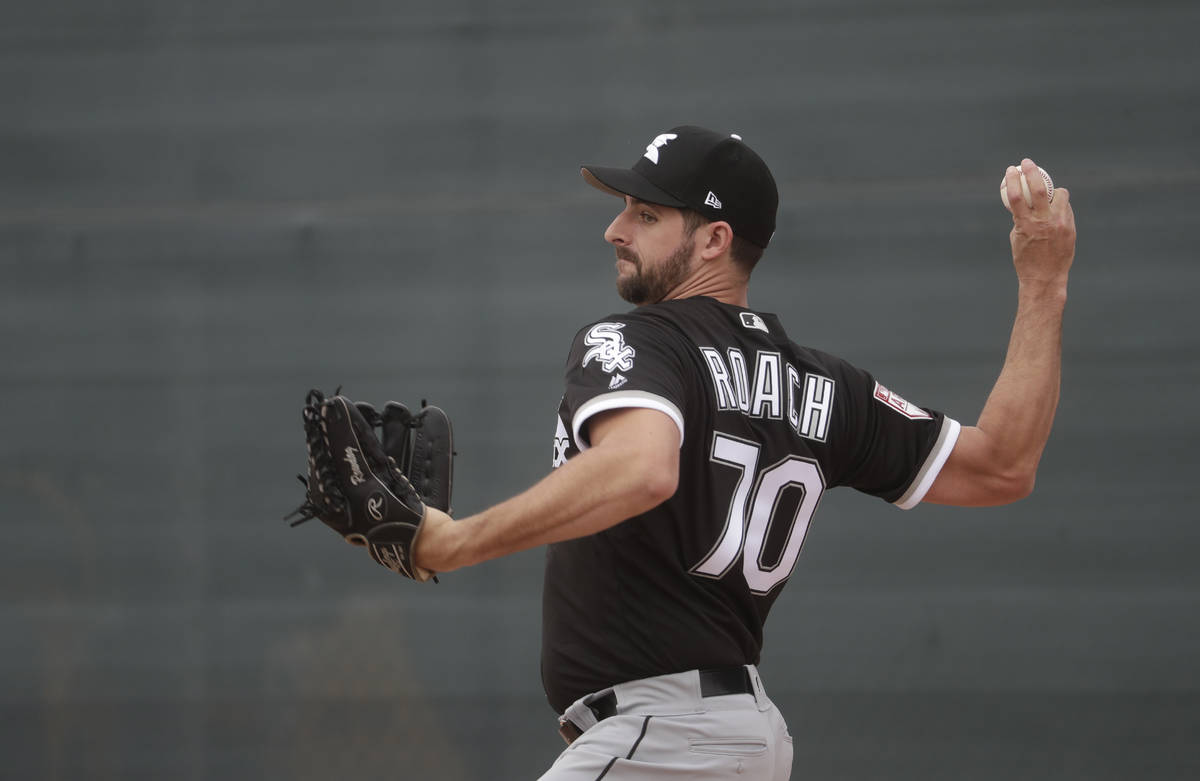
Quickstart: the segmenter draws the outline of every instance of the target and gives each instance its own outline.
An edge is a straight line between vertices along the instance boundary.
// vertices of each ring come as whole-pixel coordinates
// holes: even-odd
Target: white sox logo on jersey
[[[625,327],[625,323],[612,323],[606,322],[594,325],[588,332],[584,339],[585,343],[591,347],[583,357],[582,366],[586,367],[592,360],[598,360],[603,371],[610,374],[619,369],[625,371],[632,369],[635,349],[626,345],[620,330]]]
[[[659,158],[659,149],[667,144],[668,142],[677,138],[676,134],[667,133],[658,135],[647,147],[644,157],[657,165]]]

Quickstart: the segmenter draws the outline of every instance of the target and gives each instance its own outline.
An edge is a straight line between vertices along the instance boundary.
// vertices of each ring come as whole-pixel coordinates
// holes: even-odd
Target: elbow
[[[1026,498],[1031,495],[1034,489],[1035,481],[1032,475],[1027,479],[1021,480],[1014,485],[1010,492],[1008,503],[1016,502]]]
[[[996,499],[995,504],[1010,504],[1021,500],[1031,495],[1034,489],[1036,480],[1036,468],[1032,469],[1024,469],[1012,471],[999,476],[995,488]]]
[[[646,476],[645,485],[645,492],[647,501],[651,502],[650,507],[656,506],[668,500],[676,493],[678,486],[678,463],[668,466],[662,466]]]
[[[984,465],[983,474],[986,479],[994,500],[988,503],[995,505],[1010,504],[1026,498],[1033,493],[1041,453],[1016,452],[993,447]]]
[[[634,504],[633,510],[635,514],[647,511],[670,499],[677,492],[679,476],[678,461],[674,459],[667,461],[644,459],[630,459],[627,483],[628,493]]]

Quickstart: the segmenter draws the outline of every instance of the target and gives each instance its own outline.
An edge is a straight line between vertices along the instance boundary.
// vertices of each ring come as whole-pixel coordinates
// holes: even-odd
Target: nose
[[[625,217],[627,210],[624,210],[617,215],[604,232],[604,237],[607,242],[617,246],[624,246],[629,243],[628,232],[626,228]]]

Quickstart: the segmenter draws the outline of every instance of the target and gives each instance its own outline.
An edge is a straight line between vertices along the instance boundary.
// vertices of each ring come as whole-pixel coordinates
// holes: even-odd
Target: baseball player
[[[789,778],[792,740],[757,671],[767,614],[793,569],[824,492],[847,485],[908,510],[923,501],[968,506],[1008,503],[1028,495],[1053,419],[1059,391],[1061,323],[1076,234],[1067,190],[1059,188],[1051,200],[1032,160],[1006,171],[1008,192],[1019,192],[1022,171],[1031,185],[1032,206],[1013,198],[1010,241],[1019,285],[1018,309],[1004,368],[975,427],[906,400],[870,374],[828,353],[797,345],[776,316],[748,307],[748,281],[775,228],[778,194],[768,166],[737,136],[685,125],[655,136],[630,169],[585,166],[585,181],[623,201],[604,238],[615,247],[617,291],[637,308],[596,321],[578,331],[567,361],[550,474],[525,493],[458,522],[429,507],[412,553],[417,565],[441,572],[546,544],[542,676],[567,746],[543,780]]]

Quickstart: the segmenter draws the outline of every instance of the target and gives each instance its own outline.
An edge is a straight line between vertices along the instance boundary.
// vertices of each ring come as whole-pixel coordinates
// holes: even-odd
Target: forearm
[[[420,566],[440,572],[466,566],[541,545],[594,534],[658,505],[674,493],[678,479],[679,434],[671,419],[655,410],[612,412],[609,420],[599,419],[591,426],[595,446],[573,457],[531,488],[478,514],[454,522],[439,512],[427,515],[414,555]]]
[[[660,500],[626,468],[630,465],[619,453],[590,450],[573,458],[523,493],[455,524],[457,541],[447,567],[432,566],[440,571],[470,565],[537,546],[588,535],[610,527],[657,504]]]
[[[1061,343],[1063,316],[1066,299],[1066,275],[1062,279],[1021,283],[1016,316],[1003,369],[980,415],[977,428],[987,437],[994,464],[1006,479],[1029,483],[1029,489],[1052,426],[1059,397],[1061,374]]]

